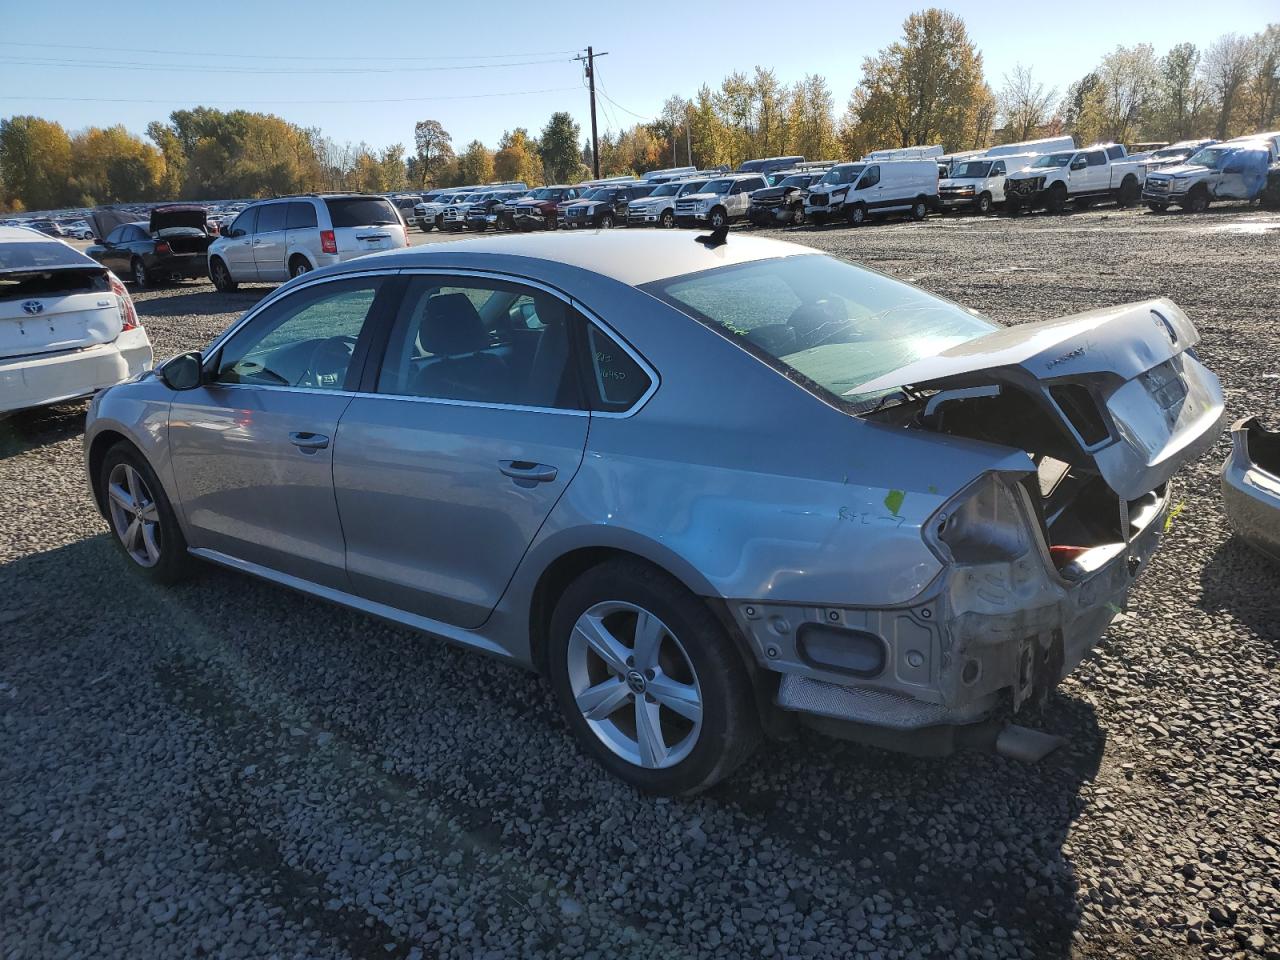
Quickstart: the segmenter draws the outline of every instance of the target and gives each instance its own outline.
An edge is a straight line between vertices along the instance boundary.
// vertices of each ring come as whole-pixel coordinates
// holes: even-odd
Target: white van
[[[938,209],[938,167],[935,158],[878,162],[863,162],[838,164],[810,188],[804,207],[806,217],[817,224],[843,217],[851,226],[861,225],[868,216],[899,212],[906,213],[916,220],[923,220],[930,209]]]
[[[1073,136],[1060,136],[1035,140],[1003,144],[989,148],[985,152],[985,157],[1005,157],[1024,154],[1042,155],[1062,151],[1073,151],[1077,148]]]
[[[1006,174],[1024,169],[1040,155],[1028,153],[1024,154],[997,157],[985,156],[973,158],[954,167],[951,176],[940,179],[938,187],[940,205],[943,210],[966,209],[985,215],[991,213],[995,205],[1004,203],[1004,183]]]
[[[864,162],[930,159],[935,160],[945,155],[944,147],[940,145],[930,145],[891,149],[883,149],[870,152],[863,157]]]

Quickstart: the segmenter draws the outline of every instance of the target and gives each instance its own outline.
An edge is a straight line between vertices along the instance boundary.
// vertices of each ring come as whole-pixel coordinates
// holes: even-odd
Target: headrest
[[[450,293],[433,295],[427,302],[418,337],[422,349],[433,355],[455,355],[471,353],[486,349],[490,344],[481,319],[472,302],[464,293]]]

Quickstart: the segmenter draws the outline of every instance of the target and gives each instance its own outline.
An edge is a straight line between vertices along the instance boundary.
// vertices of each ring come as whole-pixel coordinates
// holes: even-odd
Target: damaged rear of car
[[[849,542],[879,558],[890,602],[867,605],[832,599],[812,604],[789,603],[786,589],[728,604],[730,613],[764,668],[779,673],[774,702],[810,725],[850,738],[916,752],[948,752],[971,723],[1008,715],[1047,695],[1100,639],[1159,543],[1175,471],[1210,448],[1220,435],[1224,410],[1220,382],[1196,357],[1197,331],[1175,303],[1159,299],[1005,328],[953,304],[875,273],[824,257],[798,256],[714,271],[649,291],[730,339],[820,399],[874,430],[861,432],[855,456],[870,460],[883,485],[850,487],[839,517],[858,532]],[[904,530],[923,540],[929,559],[901,553]],[[909,461],[888,452],[913,437]]]

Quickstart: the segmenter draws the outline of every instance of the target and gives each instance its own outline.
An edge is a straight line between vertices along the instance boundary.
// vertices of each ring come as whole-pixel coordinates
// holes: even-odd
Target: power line
[[[600,94],[614,106],[626,113],[647,122],[653,118],[639,114],[623,106],[611,97],[604,88],[602,83],[597,79]]]
[[[490,69],[566,62],[560,58],[481,64],[464,64],[445,66],[367,67],[311,68],[262,68],[189,64],[153,64],[124,61],[97,61],[45,58],[11,58],[6,63],[37,67],[76,68],[161,72],[230,74],[249,75],[312,74],[329,75],[386,74]]]
[[[0,100],[18,100],[36,102],[119,103],[140,104],[177,104],[194,102],[200,105],[223,105],[236,106],[259,105],[322,105],[400,103],[462,100],[533,95],[574,91],[579,88],[565,87],[538,90],[428,97],[375,98],[359,99],[266,99],[205,100],[201,98],[140,99],[128,98],[0,96]]]
[[[363,56],[256,54],[232,53],[218,53],[219,57],[240,59],[295,60],[327,62],[338,61],[364,61],[368,60],[406,62],[416,62],[450,60],[471,60],[504,59],[523,56],[553,56],[573,54],[575,50],[533,52],[527,51],[505,54],[446,55],[415,57]],[[82,45],[13,41],[0,41],[0,46],[32,47],[101,52],[101,45]],[[117,47],[113,45],[111,49],[116,52],[184,56],[208,56],[209,50],[188,51]]]

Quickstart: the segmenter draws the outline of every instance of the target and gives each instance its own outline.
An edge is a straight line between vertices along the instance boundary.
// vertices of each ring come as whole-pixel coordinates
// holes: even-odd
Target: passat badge
[[[28,315],[37,315],[43,312],[44,307],[41,301],[31,300],[23,303],[22,308]]]

